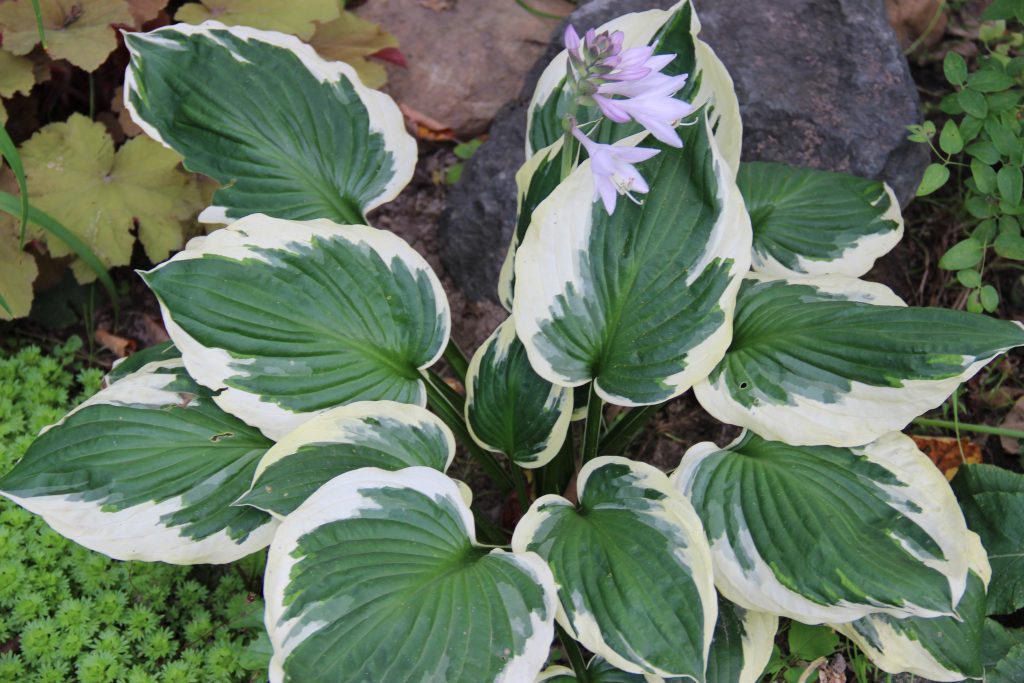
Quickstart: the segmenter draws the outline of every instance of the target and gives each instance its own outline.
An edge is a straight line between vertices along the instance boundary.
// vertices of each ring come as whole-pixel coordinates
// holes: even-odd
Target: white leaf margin
[[[320,488],[282,522],[270,546],[264,583],[265,623],[273,648],[269,671],[270,683],[284,683],[283,665],[290,653],[323,624],[317,624],[298,628],[302,614],[283,623],[285,593],[293,568],[302,559],[292,554],[302,536],[326,524],[341,520],[358,518],[361,511],[375,508],[377,503],[361,494],[364,489],[396,488],[414,490],[436,501],[444,499],[459,512],[463,528],[474,546],[483,547],[475,541],[475,523],[458,484],[445,475],[427,467],[411,467],[395,472],[371,468],[363,468],[337,476]],[[535,553],[510,553],[495,547],[490,554],[505,556],[522,571],[532,576],[543,589],[548,620],[541,621],[531,614],[532,635],[527,641],[523,653],[508,660],[505,667],[493,683],[517,683],[533,679],[544,667],[553,635],[557,593],[553,577],[546,563]]]
[[[879,487],[904,504],[888,503],[891,507],[910,519],[931,537],[940,548],[946,560],[922,559],[922,564],[944,575],[949,583],[953,604],[958,603],[966,588],[968,571],[974,543],[954,494],[944,476],[927,456],[919,450],[912,439],[898,432],[890,432],[872,443],[850,450],[889,471],[900,481],[908,483],[905,487]],[[757,551],[751,534],[747,530],[742,539],[745,553],[756,566],[748,575],[725,536],[710,541],[716,587],[725,598],[745,609],[776,614],[808,624],[839,624],[854,621],[874,613],[886,613],[898,618],[911,616],[924,617],[952,616],[905,602],[902,607],[861,604],[842,601],[835,605],[820,605],[783,585]],[[670,477],[678,491],[689,500],[692,495],[692,486],[703,461],[718,452],[730,449],[745,437],[743,432],[734,441],[721,448],[712,442],[698,443],[686,451],[679,467]],[[911,545],[905,545],[909,553],[916,555]]]
[[[748,429],[769,440],[781,441],[795,446],[826,445],[837,447],[853,447],[868,443],[888,432],[902,430],[916,417],[942,404],[960,384],[972,377],[1006,348],[991,356],[982,358],[963,357],[968,364],[960,374],[937,380],[906,379],[899,387],[881,387],[850,380],[850,390],[835,403],[825,403],[795,394],[791,396],[792,404],[783,405],[762,403],[747,408],[732,397],[723,374],[714,383],[707,376],[694,385],[695,396],[703,408],[719,421]],[[793,285],[810,286],[823,293],[841,296],[848,300],[882,306],[906,307],[905,302],[884,285],[839,275],[808,277],[779,277],[749,272],[746,279],[765,282],[782,281]]]
[[[876,260],[888,253],[902,240],[905,232],[905,225],[899,202],[890,186],[883,182],[883,193],[871,204],[875,205],[887,199],[890,203],[889,207],[877,220],[885,222],[895,222],[898,226],[894,230],[863,236],[845,249],[840,256],[830,259],[820,260],[807,258],[794,252],[797,258],[797,266],[793,268],[787,266],[778,261],[767,251],[758,250],[756,238],[754,243],[752,259],[752,267],[754,271],[775,277],[798,277],[836,275],[858,278],[868,273],[874,265]]]
[[[390,96],[364,85],[353,67],[343,62],[326,60],[319,56],[313,48],[292,35],[242,26],[227,26],[215,20],[208,20],[196,25],[181,23],[163,27],[150,32],[133,34],[134,39],[157,44],[164,40],[162,33],[176,33],[186,36],[207,36],[212,43],[222,45],[238,61],[246,61],[242,57],[231,52],[212,32],[225,31],[247,42],[254,41],[291,51],[320,83],[338,83],[343,77],[349,81],[368,113],[370,132],[382,135],[385,150],[391,153],[394,160],[393,175],[379,195],[369,200],[361,209],[365,213],[395,198],[412,179],[418,155],[416,140],[406,131],[403,114]],[[171,148],[163,139],[158,130],[137,112],[131,100],[131,94],[138,89],[133,69],[130,65],[126,70],[123,103],[132,120],[149,136],[166,147]],[[213,205],[203,210],[197,220],[206,223],[229,224],[237,220],[227,217],[225,207]],[[137,59],[137,54],[126,42],[132,60]]]
[[[909,673],[932,681],[949,682],[964,680],[965,676],[960,672],[950,670],[936,660],[933,654],[918,641],[893,628],[890,623],[872,614],[863,618],[874,630],[880,641],[881,648],[876,647],[854,627],[854,623],[829,624],[836,630],[854,642],[877,668],[890,674]],[[978,535],[969,531],[969,566],[971,571],[978,575],[987,588],[991,578],[991,569],[986,552]]]
[[[517,223],[522,209],[524,200],[534,175],[544,162],[552,159],[560,153],[564,138],[560,138],[551,145],[530,156],[516,172],[515,179],[517,190]],[[498,293],[499,301],[506,310],[511,312],[513,307],[514,293],[514,272],[515,256],[520,242],[516,233],[519,226],[515,225],[513,231],[508,249],[500,270],[498,284]]]
[[[314,238],[341,239],[353,245],[363,245],[377,253],[386,264],[398,258],[412,271],[425,273],[431,285],[436,303],[444,321],[444,334],[433,356],[418,369],[432,366],[442,355],[451,330],[450,307],[442,285],[426,260],[395,234],[363,225],[340,225],[326,219],[299,221],[269,217],[263,214],[251,214],[207,235],[190,239],[185,249],[147,273],[154,273],[172,263],[212,256],[218,256],[237,261],[248,259],[271,263],[255,249],[289,249],[293,245],[309,245]],[[223,410],[258,428],[271,439],[281,439],[320,412],[293,412],[250,392],[227,386],[226,380],[240,375],[241,368],[253,359],[234,357],[223,348],[203,346],[175,322],[172,314],[158,295],[162,317],[168,334],[180,352],[186,368],[195,381],[218,393],[213,399]],[[417,405],[426,406],[426,390],[421,381]]]
[[[504,453],[499,448],[486,442],[475,431],[469,416],[474,402],[475,384],[484,357],[490,348],[495,348],[495,362],[499,363],[508,358],[510,348],[517,338],[513,319],[509,318],[502,322],[492,335],[479,347],[472,357],[467,370],[464,384],[466,389],[464,416],[471,437],[479,446],[491,452]],[[568,432],[573,412],[573,390],[553,384],[544,405],[545,410],[559,413],[544,449],[531,455],[535,458],[529,461],[515,461],[516,465],[528,469],[538,468],[547,464],[557,455]]]
[[[457,449],[455,439],[450,429],[437,416],[420,406],[384,400],[372,401],[360,401],[332,408],[316,415],[288,434],[270,448],[259,462],[254,472],[251,490],[269,467],[295,454],[304,446],[316,443],[350,444],[354,428],[367,427],[362,418],[389,418],[413,430],[429,428],[436,429],[443,435],[447,448],[446,472],[453,460]],[[283,516],[248,502],[242,503],[260,509],[280,520]],[[388,430],[379,428],[380,435],[385,438]]]
[[[268,546],[277,528],[277,522],[271,519],[250,533],[241,544],[232,539],[224,529],[199,541],[182,535],[179,528],[167,526],[161,520],[183,508],[182,496],[177,496],[158,503],[152,501],[111,512],[102,511],[104,500],[84,501],[73,495],[53,495],[22,497],[0,491],[1,495],[42,518],[54,531],[89,549],[122,561],[134,560],[182,565],[231,563]],[[149,363],[89,398],[54,424],[44,428],[41,433],[63,424],[71,415],[91,406],[106,405],[157,409],[170,405],[180,405],[182,399],[178,393],[166,388],[178,378],[174,373],[157,373],[162,369],[183,368],[180,358]],[[216,485],[216,474],[208,484]]]
[[[599,456],[587,462],[580,470],[577,476],[578,498],[583,498],[588,479],[597,470],[608,465],[625,466],[638,476],[635,486],[655,490],[666,496],[660,503],[663,507],[662,515],[650,513],[676,528],[690,541],[690,546],[678,549],[675,554],[677,561],[691,569],[693,582],[700,596],[704,630],[703,658],[706,666],[718,613],[717,595],[713,579],[712,556],[701,520],[688,500],[677,491],[664,473],[651,465],[619,456]],[[602,657],[611,665],[626,672],[639,674],[650,673],[670,678],[678,675],[657,668],[648,662],[637,663],[638,656],[634,653],[617,653],[603,638],[600,626],[592,615],[580,609],[576,611],[576,621],[570,619],[559,598],[557,606],[556,620],[568,634],[594,654]],[[512,540],[513,551],[517,553],[529,552],[527,548],[551,513],[541,511],[542,507],[566,507],[575,509],[576,505],[559,495],[549,494],[536,499],[515,527]]]
[[[530,225],[515,255],[516,295],[513,304],[513,316],[517,333],[537,374],[554,384],[576,388],[592,380],[591,376],[571,377],[556,370],[544,356],[533,337],[541,336],[541,323],[549,319],[551,304],[572,284],[580,293],[587,290],[577,252],[587,250],[592,226],[592,206],[594,202],[594,178],[587,158],[534,211]],[[719,203],[722,207],[702,257],[694,266],[685,283],[690,286],[714,259],[732,259],[731,281],[719,302],[726,318],[720,327],[686,353],[687,365],[683,370],[664,379],[664,384],[672,389],[672,394],[658,403],[676,397],[707,376],[724,356],[732,340],[732,319],[739,287],[750,266],[752,238],[751,223],[732,171],[719,154],[714,137],[710,133],[708,125],[708,140],[714,161]],[[598,380],[594,382],[595,391],[605,400],[616,405],[636,407],[644,404],[607,392]],[[616,146],[632,147],[638,145],[648,136],[645,132],[617,141]]]

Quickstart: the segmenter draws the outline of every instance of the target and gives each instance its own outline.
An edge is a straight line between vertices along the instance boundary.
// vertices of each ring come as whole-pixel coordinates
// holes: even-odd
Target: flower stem
[[[1024,439],[1024,431],[1010,429],[986,425],[973,424],[960,422],[959,423],[949,420],[925,418],[918,418],[912,421],[915,424],[924,427],[932,427],[955,430],[959,427],[959,430],[999,436],[1004,436],[1012,438]]]
[[[562,646],[570,662],[578,683],[589,683],[589,677],[583,655],[578,644],[560,625],[556,624],[557,635]]]
[[[626,449],[640,433],[649,421],[661,407],[661,403],[632,409],[612,424],[601,441],[599,454],[623,455]]]
[[[588,400],[588,409],[582,447],[582,465],[586,463],[598,455],[601,432],[601,427],[603,402],[596,392],[592,381],[591,383]]]
[[[515,484],[517,495],[519,499],[521,513],[525,513],[531,503],[527,482],[522,469],[513,462],[510,466],[512,474],[512,478]]]
[[[573,159],[575,155],[575,147],[576,141],[570,132],[566,131],[563,136],[563,143],[561,153],[561,161],[560,180],[563,181],[570,175],[573,169]]]

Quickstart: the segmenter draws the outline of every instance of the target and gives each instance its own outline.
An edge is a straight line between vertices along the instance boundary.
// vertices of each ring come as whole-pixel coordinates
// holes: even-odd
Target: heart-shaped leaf
[[[130,263],[137,235],[151,261],[158,263],[183,246],[184,224],[192,222],[201,207],[202,199],[197,181],[179,168],[181,160],[176,153],[142,137],[130,140],[117,150],[104,125],[80,114],[74,114],[66,122],[48,124],[25,142],[21,149],[33,206],[54,217],[87,245],[106,266],[122,266]],[[47,240],[50,255],[59,257],[75,253],[68,244],[56,237]],[[74,261],[73,268],[79,282],[93,281],[97,274],[82,261]]]
[[[402,116],[391,97],[364,87],[349,65],[325,60],[293,36],[242,27],[229,28],[211,20],[198,26],[179,24],[144,34],[128,34],[125,39],[132,57],[125,84],[125,103],[133,119],[147,134],[182,154],[188,169],[211,176],[223,185],[213,196],[213,205],[201,213],[200,220],[225,223],[256,212],[288,219],[326,218],[343,223],[364,223],[363,213],[395,197],[412,176],[417,155],[415,141],[406,133]]]
[[[332,407],[363,400],[392,400],[423,405],[427,397],[418,372],[438,360],[448,340],[450,313],[440,282],[421,256],[394,234],[364,226],[340,226],[325,220],[298,222],[253,215],[189,243],[187,249],[143,276],[160,300],[167,329],[195,380],[218,392],[214,399],[222,408],[261,429],[272,438],[280,438],[317,413]]]
[[[715,628],[705,678],[705,683],[758,683],[771,657],[775,638],[780,623],[777,615],[744,609],[720,597],[718,603],[718,618]]]
[[[535,374],[510,318],[502,323],[474,354],[466,376],[466,399],[465,414],[472,438],[485,449],[503,453],[521,467],[533,468],[545,465],[558,453],[568,430],[573,409],[573,390],[555,385]]]
[[[255,472],[251,489],[237,503],[251,505],[281,518],[292,512],[320,487],[338,475],[364,467],[373,467],[394,471],[413,466],[424,466],[445,472],[455,454],[455,440],[449,429],[436,416],[418,406],[387,401],[367,401],[334,408],[316,416],[276,443],[261,460]]]
[[[717,588],[728,599],[745,608],[779,614],[808,624],[849,622],[873,613],[887,613],[896,617],[952,615],[966,585],[971,538],[946,479],[910,438],[894,432],[862,448],[800,447],[765,440],[748,431],[724,449],[707,442],[690,448],[674,476],[676,487],[690,499],[702,520],[710,540]]]
[[[594,198],[594,181],[589,160],[584,162],[533,211],[532,223],[516,255],[516,295],[513,308],[516,330],[537,373],[552,383],[574,387],[593,380],[598,394],[612,403],[629,406],[658,403],[680,394],[709,373],[728,347],[735,293],[750,261],[750,223],[735,183],[717,154],[703,113],[679,131],[684,143],[680,150],[647,140],[643,143],[661,151],[637,167],[651,187],[642,204],[621,200],[611,216]],[[639,142],[632,137],[621,144]]]
[[[989,586],[987,609],[989,614],[1010,614],[1024,606],[1024,525],[1016,522],[1024,518],[1024,475],[991,465],[962,465],[953,481],[952,485],[971,529],[979,534],[990,559],[993,580]]]
[[[114,25],[132,26],[135,19],[127,0],[91,0],[87,2],[69,2],[65,0],[39,0],[41,19],[46,38],[46,51],[53,59],[65,59],[85,71],[92,72],[99,68],[118,45]],[[18,0],[0,4],[0,32],[3,36],[3,49],[16,55],[26,55],[40,42],[35,9],[31,0]]]
[[[850,175],[764,162],[744,162],[740,168],[736,179],[751,217],[754,237],[753,250],[753,266],[756,271],[774,275],[838,274],[858,277],[869,271],[877,258],[891,250],[902,238],[904,227],[899,205],[891,189],[884,183]]]
[[[544,201],[559,184],[561,180],[561,154],[562,142],[559,138],[554,144],[537,152],[524,163],[517,172],[515,177],[517,188],[517,212],[516,225],[511,238],[509,247],[499,275],[498,290],[499,299],[504,307],[511,312],[513,307],[515,272],[514,274],[515,255],[529,227],[534,210]]]
[[[118,380],[83,403],[38,438],[11,472],[0,479],[0,493],[42,517],[53,529],[80,544],[120,560],[144,560],[184,564],[232,562],[269,544],[277,523],[267,514],[249,507],[232,507],[233,501],[247,490],[257,463],[272,443],[256,430],[218,408],[208,391],[186,375],[179,358],[153,362]]]
[[[415,466],[393,473],[369,467],[344,474],[328,482],[283,521],[270,549],[265,582],[266,622],[274,648],[270,669],[270,682],[335,683],[443,681],[453,683],[514,683],[533,680],[545,663],[553,633],[556,596],[551,574],[544,562],[533,553],[510,553],[476,544],[473,519],[454,482],[435,470]]]
[[[904,428],[916,416],[941,404],[960,383],[970,378],[995,356],[1024,342],[1024,325],[960,311],[936,308],[909,308],[885,286],[839,276],[781,279],[752,275],[743,283],[737,301],[732,342],[723,360],[694,390],[701,405],[719,420],[751,429],[764,437],[794,444],[863,445],[888,432]]]
[[[590,461],[580,470],[577,481],[578,507],[560,496],[550,495],[537,499],[515,529],[512,546],[517,552],[535,551],[549,563],[560,591],[559,623],[588,649],[624,671],[670,676],[685,676],[702,681],[717,613],[717,602],[711,574],[711,558],[701,524],[691,506],[672,487],[667,477],[652,466],[619,457],[605,456]]]
[[[958,617],[916,618],[897,619],[885,614],[871,615],[850,623],[833,625],[836,629],[855,642],[875,666],[888,673],[909,673],[934,681],[960,681],[966,678],[982,678],[984,673],[982,660],[983,640],[986,621],[986,586],[990,573],[985,551],[976,535],[972,535],[971,569],[966,589],[957,606]]]

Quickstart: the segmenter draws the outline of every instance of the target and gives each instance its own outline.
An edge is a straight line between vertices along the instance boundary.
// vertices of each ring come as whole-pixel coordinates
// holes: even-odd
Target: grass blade
[[[20,192],[20,213],[16,216],[20,219],[19,240],[20,247],[24,247],[29,211],[29,202],[26,179],[22,161],[16,147],[4,127],[0,127],[0,154],[7,162],[14,174]]]
[[[31,221],[64,242],[96,273],[97,277],[108,292],[115,311],[116,316],[119,312],[119,305],[116,289],[110,276],[103,264],[87,245],[58,221],[35,207],[29,205],[28,216]],[[19,198],[6,192],[0,192],[0,210],[17,217],[22,203]]]
[[[40,44],[45,51],[46,47],[45,36],[41,9],[39,0],[32,0],[32,4],[36,20],[37,29],[39,37]]]
[[[13,318],[14,316],[13,312],[2,295],[0,295],[0,305],[7,313],[7,314]]]

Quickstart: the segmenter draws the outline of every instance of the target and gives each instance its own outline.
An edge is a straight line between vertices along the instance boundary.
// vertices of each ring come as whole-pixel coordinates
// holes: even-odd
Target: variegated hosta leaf
[[[778,630],[779,619],[776,615],[744,609],[720,597],[718,601],[718,618],[715,628],[705,678],[706,683],[758,683],[771,657],[775,636]]]
[[[121,379],[137,371],[149,363],[177,359],[181,359],[181,354],[170,340],[134,352],[130,355],[115,362],[110,372],[104,377],[104,386],[108,386]]]
[[[54,530],[84,546],[121,560],[144,560],[184,564],[232,562],[269,544],[277,524],[264,512],[248,507],[231,507],[234,500],[247,490],[258,461],[272,444],[262,434],[216,406],[209,391],[195,383],[186,373],[179,358],[153,362],[109,385],[41,434],[15,468],[0,480],[0,493],[45,519]]]
[[[727,354],[706,380],[695,386],[696,396],[706,410],[721,421],[750,429],[764,437],[798,445],[852,446],[865,444],[889,431],[903,429],[914,417],[941,404],[960,383],[970,378],[998,354],[1024,343],[1024,325],[965,312],[938,308],[909,308],[885,286],[840,276],[780,279],[753,274],[743,283],[737,300],[732,342]]]
[[[393,233],[355,225],[340,226],[327,221],[288,221],[255,214],[189,243],[187,249],[143,276],[159,298],[167,328],[194,379],[218,392],[214,399],[222,408],[278,439],[326,408],[364,400],[389,400],[424,405],[425,393],[418,370],[436,362],[447,342],[450,324],[449,308],[440,282],[422,257]]]
[[[125,39],[132,58],[126,77],[125,104],[132,117],[147,134],[182,154],[187,169],[213,177],[223,186],[213,195],[213,204],[200,215],[202,221],[226,223],[253,213],[300,220],[326,218],[342,223],[364,223],[363,213],[395,197],[412,177],[417,153],[414,139],[406,133],[402,115],[390,97],[364,87],[350,65],[321,59],[312,48],[285,34],[207,21],[197,26],[178,24],[144,34],[127,34]]]
[[[281,517],[290,514],[321,486],[338,475],[365,467],[373,467],[394,471],[413,466],[426,466],[444,473],[455,454],[454,438],[447,426],[425,408],[389,401],[366,401],[331,409],[309,420],[274,445],[258,463],[250,490],[238,500],[238,504],[247,504]]]
[[[593,459],[582,468],[577,479],[578,507],[558,495],[547,495],[537,499],[515,529],[512,545],[517,552],[534,551],[547,561],[554,574],[560,598],[559,623],[585,647],[624,671],[670,676],[685,676],[702,681],[717,612],[709,551],[700,521],[691,506],[673,489],[666,475],[649,465],[619,457],[607,456]]]
[[[653,44],[655,54],[676,54],[675,59],[661,72],[669,75],[690,74],[687,84],[675,96],[696,106],[708,105],[709,116],[718,146],[734,175],[739,165],[742,128],[738,103],[731,78],[724,66],[710,47],[696,37],[701,27],[688,0],[684,0],[668,10],[652,10],[623,15],[599,27],[597,31],[622,31],[624,35],[623,49]],[[528,125],[526,139],[526,155],[528,159],[537,151],[549,146],[563,135],[562,121],[572,105],[566,87],[567,52],[563,50],[551,62],[540,77],[528,110]],[[595,135],[601,141],[606,143],[618,140],[637,132],[641,128],[635,123],[615,124],[606,120]],[[596,120],[601,112],[595,107],[575,114],[579,121]]]
[[[600,656],[595,656],[587,663],[586,672],[589,683],[644,683],[650,679],[640,674],[629,673],[616,668]],[[547,669],[536,679],[535,683],[575,683],[578,679],[572,669],[564,666],[552,666]],[[653,680],[661,682],[660,677]]]
[[[778,614],[809,624],[848,622],[876,612],[898,617],[951,615],[965,588],[971,539],[947,480],[909,437],[893,432],[864,447],[849,449],[824,446],[800,447],[765,440],[748,431],[724,449],[707,442],[691,447],[673,477],[677,488],[689,498],[702,519],[710,541],[717,589],[727,598],[745,608]]]
[[[611,217],[594,197],[590,160],[584,162],[534,211],[532,223],[516,255],[516,295],[513,310],[516,329],[537,374],[556,384],[573,387],[594,379],[596,392],[611,403],[630,406],[662,402],[680,394],[708,374],[729,346],[735,293],[750,263],[750,222],[734,182],[718,156],[702,113],[692,124],[679,129],[685,145],[677,150],[648,138],[643,145],[660,149],[660,154],[637,166],[651,187],[642,204],[620,199]]]
[[[517,172],[515,177],[517,188],[517,212],[516,225],[499,275],[498,290],[499,301],[511,313],[513,305],[515,272],[514,274],[515,254],[525,235],[530,224],[533,212],[542,201],[557,187],[561,180],[561,154],[562,142],[560,138],[552,145],[539,151],[529,158]]]
[[[868,272],[877,258],[889,252],[902,238],[904,226],[899,204],[890,188],[884,182],[843,174],[767,162],[744,162],[736,177],[753,225],[753,266],[756,271],[778,276],[835,274],[859,277]]]
[[[534,468],[547,464],[558,452],[567,433],[573,410],[573,389],[551,384],[534,372],[521,342],[517,338],[512,319],[502,323],[475,353],[469,365],[465,383],[467,389],[465,414],[472,438],[485,449],[503,453],[521,467]]]
[[[472,683],[532,681],[544,665],[553,633],[556,593],[550,571],[536,554],[490,550],[475,543],[473,517],[452,480],[431,468],[412,467],[394,473],[368,467],[338,476],[323,486],[283,521],[271,545],[265,582],[266,623],[274,649],[270,667],[271,683],[420,682]]]
[[[957,606],[958,617],[947,616],[928,619],[916,617],[898,619],[882,614],[871,615],[846,624],[833,625],[836,629],[854,641],[875,666],[889,673],[909,673],[934,681],[959,681],[965,678],[982,678],[984,673],[982,658],[983,641],[986,618],[986,588],[991,572],[985,552],[977,535],[971,533],[970,571],[966,589]]]
[[[969,528],[978,533],[990,559],[993,578],[987,595],[987,613],[995,615],[1012,613],[1024,606],[1024,525],[1018,522],[1024,519],[1024,475],[998,466],[983,464],[961,466],[951,484],[966,518]]]

